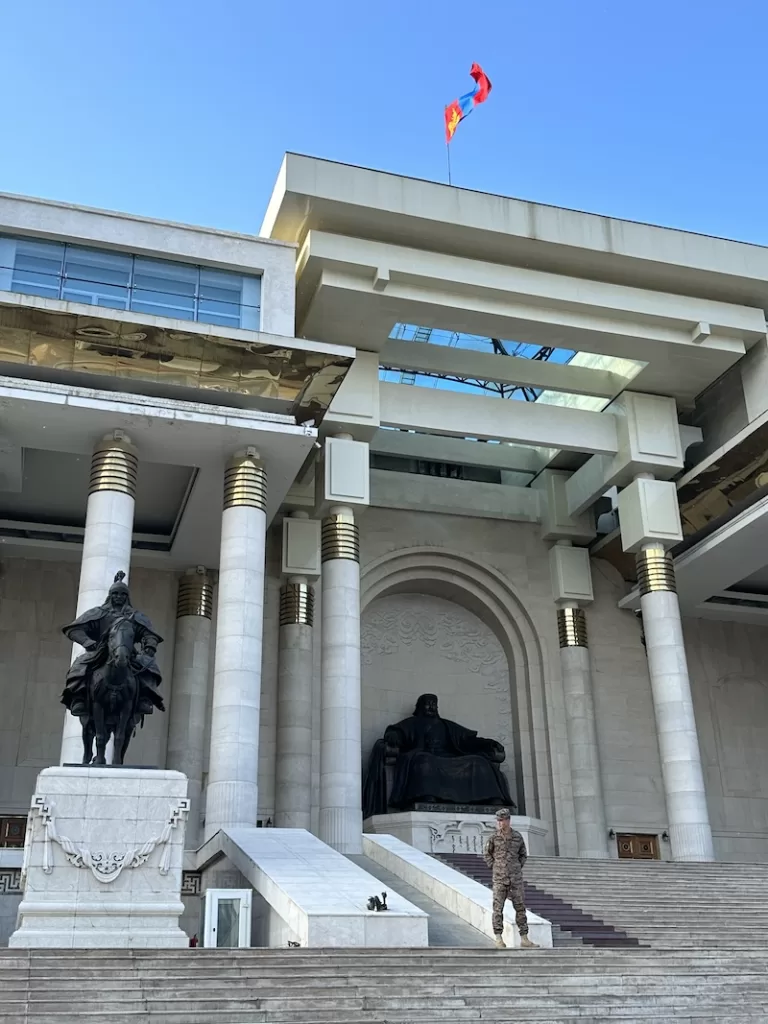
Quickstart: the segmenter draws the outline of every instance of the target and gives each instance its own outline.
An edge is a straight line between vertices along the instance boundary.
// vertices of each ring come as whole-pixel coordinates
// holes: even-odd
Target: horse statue
[[[106,749],[110,736],[114,739],[112,764],[122,765],[131,739],[147,714],[166,710],[158,689],[162,679],[155,657],[161,638],[154,630],[149,619],[132,607],[124,572],[118,572],[103,605],[87,611],[61,630],[71,641],[86,649],[70,666],[62,699],[69,712],[80,719],[83,738],[83,764],[106,765]],[[95,757],[93,751],[94,740],[96,745]]]

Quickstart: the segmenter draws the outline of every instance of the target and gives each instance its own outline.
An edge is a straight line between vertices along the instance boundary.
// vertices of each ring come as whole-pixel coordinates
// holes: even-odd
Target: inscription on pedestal
[[[416,803],[413,810],[432,813],[449,814],[474,814],[491,815],[495,816],[498,806],[484,805],[458,804]]]

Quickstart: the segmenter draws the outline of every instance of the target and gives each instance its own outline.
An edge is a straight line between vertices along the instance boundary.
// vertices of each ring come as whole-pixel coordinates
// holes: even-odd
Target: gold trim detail
[[[140,312],[128,313],[132,321],[110,319],[108,308],[90,307],[87,316],[41,307],[36,297],[16,295],[25,305],[0,303],[0,360],[4,373],[27,376],[14,367],[25,367],[34,379],[59,381],[62,373],[78,374],[75,384],[88,374],[88,386],[100,388],[99,377],[106,377],[123,386],[117,389],[143,392],[142,384],[197,390],[197,401],[218,404],[219,393],[243,395],[256,402],[275,401],[285,404],[299,421],[322,419],[353,359],[344,355],[294,348],[291,338],[199,323],[174,322],[158,316],[159,325],[144,323]],[[42,300],[48,305],[60,306],[55,300]]]
[[[198,572],[191,572],[184,575],[179,582],[177,602],[177,618],[188,616],[197,616],[209,619],[212,617],[213,593],[213,583],[211,579],[206,573]]]
[[[560,648],[577,647],[588,648],[588,640],[585,613],[583,609],[576,607],[562,608],[557,610],[557,619],[559,643]]]
[[[659,547],[642,550],[636,554],[636,562],[639,591],[641,596],[655,592],[667,592],[676,593],[676,582],[672,554]]]
[[[305,583],[287,583],[280,590],[280,607],[279,622],[280,626],[299,624],[313,626],[314,608],[314,592],[311,586]]]
[[[113,440],[100,443],[95,449],[92,457],[89,487],[89,495],[97,492],[108,491],[123,493],[135,498],[138,467],[138,458],[134,449],[124,441]]]
[[[267,476],[265,467],[258,459],[249,455],[235,457],[228,462],[224,477],[224,509],[246,506],[256,508],[265,511],[267,502]]]
[[[324,562],[335,559],[344,559],[359,562],[359,537],[358,528],[352,516],[347,514],[333,514],[322,521],[321,536],[321,561]]]

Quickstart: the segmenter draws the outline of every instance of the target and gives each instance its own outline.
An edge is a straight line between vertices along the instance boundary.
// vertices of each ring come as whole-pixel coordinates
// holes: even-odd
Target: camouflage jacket
[[[485,847],[484,856],[486,863],[492,868],[494,881],[515,879],[522,877],[522,869],[527,859],[527,852],[524,840],[520,833],[513,829],[508,832],[497,831],[489,839]]]

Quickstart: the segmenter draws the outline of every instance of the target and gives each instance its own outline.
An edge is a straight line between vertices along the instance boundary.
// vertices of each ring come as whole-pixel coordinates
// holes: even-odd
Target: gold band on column
[[[89,495],[101,491],[113,491],[135,497],[138,463],[136,450],[128,442],[120,440],[104,440],[96,447],[92,457],[89,487]]]
[[[359,539],[358,528],[352,515],[339,513],[331,515],[322,521],[321,538],[321,561],[325,562],[334,559],[345,559],[359,562]]]
[[[279,620],[280,626],[295,624],[313,625],[314,605],[314,592],[311,586],[305,583],[286,583],[280,590],[280,611]]]
[[[676,581],[672,556],[661,547],[655,547],[642,550],[636,554],[636,563],[639,592],[641,596],[654,592],[662,591],[676,593]]]
[[[185,574],[179,582],[177,605],[177,619],[186,616],[212,617],[213,591],[213,583],[208,573],[195,570]]]
[[[224,479],[224,509],[245,506],[257,508],[264,511],[267,503],[267,478],[265,466],[255,457],[247,454],[235,456],[227,463]]]
[[[559,642],[560,648],[577,647],[588,648],[588,642],[586,620],[584,610],[577,607],[557,608],[557,618]]]

